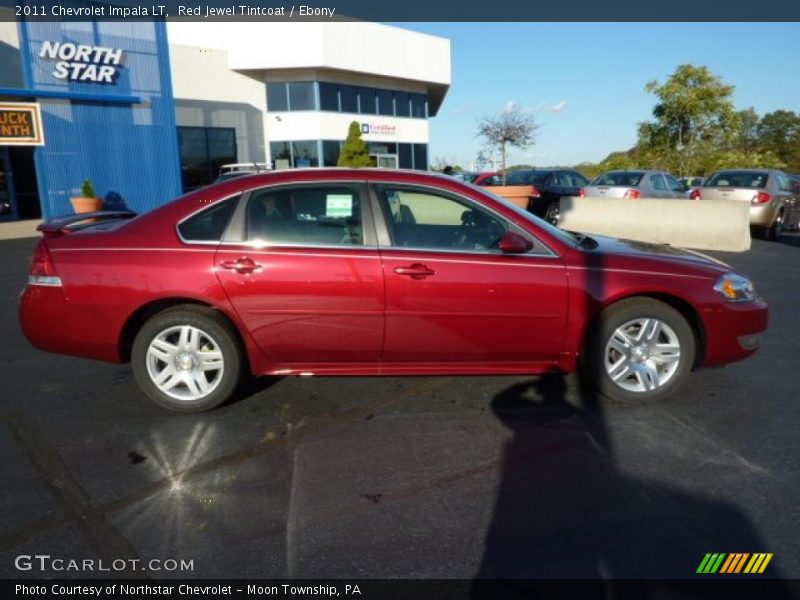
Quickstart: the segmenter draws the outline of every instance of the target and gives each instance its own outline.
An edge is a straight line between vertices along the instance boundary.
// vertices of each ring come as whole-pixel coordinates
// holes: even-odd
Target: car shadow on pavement
[[[600,397],[588,386],[558,374],[552,374],[508,387],[493,397],[492,409],[496,417],[514,434],[503,450],[501,475],[493,517],[485,539],[484,554],[473,588],[472,598],[497,597],[495,587],[487,588],[484,580],[493,578],[510,597],[528,597],[535,585],[523,579],[689,579],[734,577],[738,575],[696,575],[696,571],[706,553],[770,552],[745,514],[732,504],[673,488],[627,474],[618,468]],[[780,578],[777,561],[770,564],[765,575],[739,576]],[[648,597],[651,586],[641,582],[641,589],[632,590],[629,580],[625,592],[637,591],[636,597]],[[606,593],[614,588],[607,582],[596,585]],[[788,591],[773,597],[790,597]]]

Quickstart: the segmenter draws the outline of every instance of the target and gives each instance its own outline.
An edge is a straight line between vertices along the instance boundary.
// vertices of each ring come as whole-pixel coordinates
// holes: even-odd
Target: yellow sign
[[[40,105],[36,103],[0,103],[0,146],[7,145],[44,145]]]

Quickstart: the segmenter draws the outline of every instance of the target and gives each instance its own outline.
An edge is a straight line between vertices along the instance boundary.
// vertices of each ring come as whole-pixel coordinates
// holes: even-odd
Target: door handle
[[[423,279],[426,277],[434,275],[435,271],[420,263],[416,263],[405,267],[395,267],[394,272],[399,275],[409,276],[413,279]]]
[[[248,274],[260,269],[261,269],[261,265],[246,257],[242,257],[234,261],[222,261],[219,263],[221,268],[229,270],[233,270],[240,274]]]

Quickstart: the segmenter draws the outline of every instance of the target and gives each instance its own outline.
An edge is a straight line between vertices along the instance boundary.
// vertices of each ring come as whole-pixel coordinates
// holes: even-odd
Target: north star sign
[[[40,48],[39,57],[43,59],[51,59],[56,61],[52,76],[58,79],[83,82],[104,83],[113,84],[118,75],[123,56],[123,50],[105,47],[48,41],[44,41]]]

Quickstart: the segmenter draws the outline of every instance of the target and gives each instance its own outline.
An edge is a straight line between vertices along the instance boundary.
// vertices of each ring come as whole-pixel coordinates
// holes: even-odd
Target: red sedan
[[[178,411],[203,411],[225,402],[245,375],[430,375],[530,374],[574,371],[579,365],[605,395],[623,400],[656,399],[672,393],[694,368],[736,361],[753,354],[767,325],[767,305],[755,295],[751,282],[726,265],[698,254],[670,247],[567,233],[491,194],[448,177],[403,171],[324,169],[253,174],[201,189],[141,216],[119,212],[67,217],[45,223],[31,263],[29,283],[20,299],[19,316],[26,338],[41,350],[121,363],[130,361],[139,386],[157,404]]]

